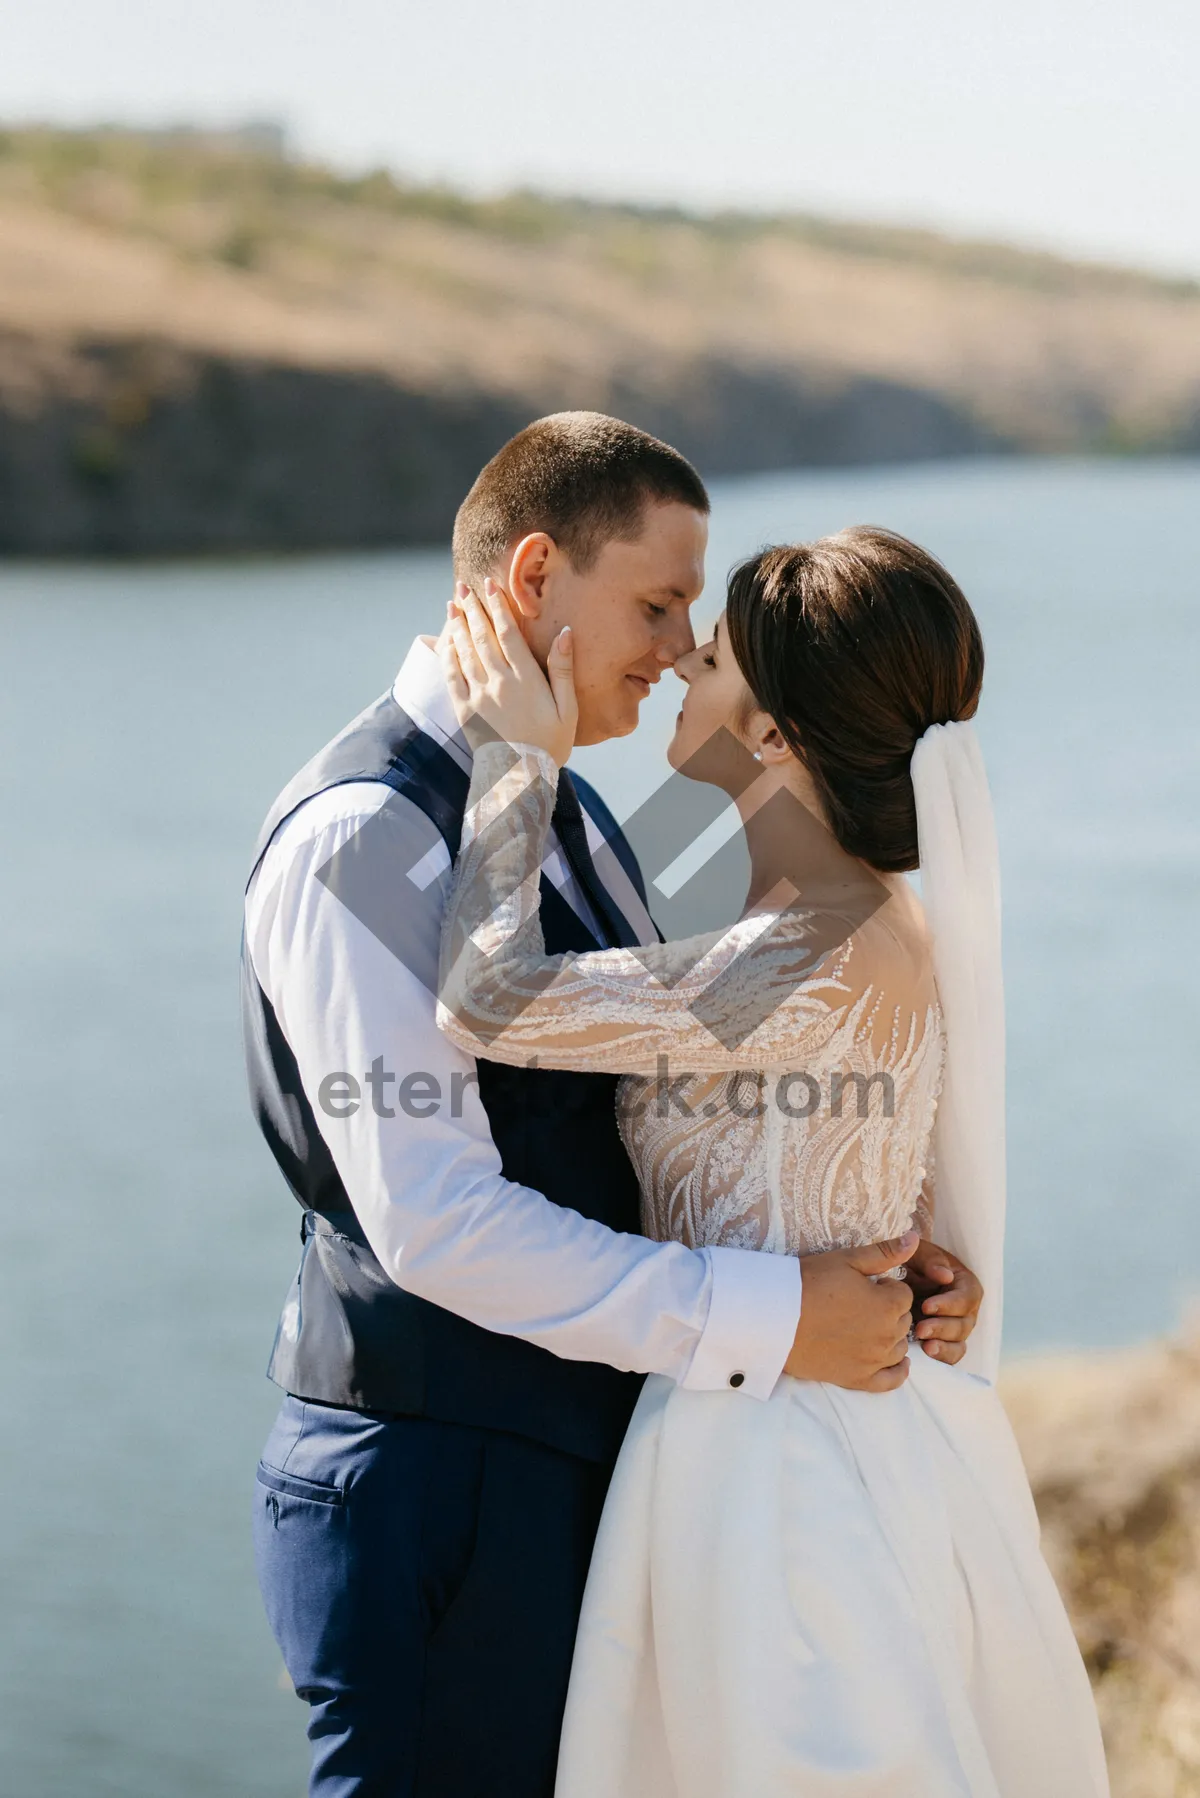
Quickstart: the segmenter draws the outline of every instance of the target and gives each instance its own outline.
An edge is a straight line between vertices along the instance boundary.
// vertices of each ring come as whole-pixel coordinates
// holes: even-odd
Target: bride
[[[464,1049],[498,1061],[622,1073],[618,1120],[641,1184],[647,1234],[796,1255],[930,1230],[981,1274],[987,1291],[978,1331],[957,1367],[916,1354],[899,1389],[876,1395],[782,1377],[768,1401],[647,1379],[609,1490],[579,1627],[559,1763],[556,1798],[1099,1798],[1109,1790],[1089,1683],[1041,1552],[1030,1492],[994,1387],[999,1348],[1004,1185],[1003,1039],[998,880],[989,794],[972,725],[984,668],[979,628],[960,589],[932,557],[896,535],[862,527],[810,544],[767,549],[735,571],[713,639],[675,664],[687,688],[668,759],[679,771],[723,786],[739,805],[752,875],[743,916],[709,935],[642,948],[547,957],[538,920],[538,881],[560,768],[572,749],[575,718],[570,631],[560,633],[543,675],[498,589],[460,598],[442,654],[457,714],[478,746],[442,945],[439,1026]],[[920,865],[923,906],[903,875]]]

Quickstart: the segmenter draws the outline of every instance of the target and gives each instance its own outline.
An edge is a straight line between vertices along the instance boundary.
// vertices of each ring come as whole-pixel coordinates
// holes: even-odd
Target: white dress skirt
[[[1033,1502],[1008,1423],[989,1380],[912,1351],[909,1381],[893,1394],[864,1394],[783,1377],[766,1403],[743,1391],[690,1391],[658,1376],[647,1381],[615,1470],[586,1590],[562,1739],[557,1798],[1105,1798],[1107,1783],[1096,1715],[1080,1653],[1040,1549]],[[1003,1067],[995,861],[986,786],[972,737],[938,726],[914,761],[925,899],[939,919],[931,943],[921,908],[902,875],[834,885],[830,904],[788,903],[776,914],[753,913],[710,938],[547,957],[539,918],[539,877],[560,774],[541,752],[492,743],[477,751],[442,937],[438,1024],[461,1048],[507,1063],[620,1074],[617,1121],[642,1191],[644,1232],[656,1239],[790,1255],[897,1238],[915,1218],[979,1273],[989,1296],[967,1356],[986,1372],[997,1358],[1003,1215]]]
[[[1002,1798],[1101,1798],[1108,1790],[1094,1702],[1060,1598],[1039,1550],[1037,1520],[1011,1430],[991,1385],[913,1351],[909,1381],[893,1394],[865,1394],[784,1377],[765,1404],[737,1392],[692,1392],[658,1376],[647,1381],[614,1473],[580,1618],[555,1798]]]

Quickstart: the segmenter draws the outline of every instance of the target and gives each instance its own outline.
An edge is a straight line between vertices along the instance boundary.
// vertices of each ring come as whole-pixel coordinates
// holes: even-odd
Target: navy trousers
[[[391,1418],[287,1399],[283,1404],[258,1469],[254,1525],[256,1562],[268,1616],[298,1696],[308,1702],[312,1798],[552,1798],[558,1741],[583,1586],[611,1469],[511,1435],[417,1418]]]

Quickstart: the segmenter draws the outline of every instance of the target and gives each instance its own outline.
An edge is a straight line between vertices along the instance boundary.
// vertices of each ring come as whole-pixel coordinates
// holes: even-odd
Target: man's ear
[[[559,553],[553,540],[546,532],[534,532],[521,539],[512,551],[508,571],[508,593],[519,615],[524,619],[533,620],[540,617],[546,605],[548,581]]]

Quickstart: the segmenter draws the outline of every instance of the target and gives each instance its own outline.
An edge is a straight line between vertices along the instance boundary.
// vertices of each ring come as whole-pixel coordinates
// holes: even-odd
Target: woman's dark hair
[[[930,725],[971,718],[977,709],[984,667],[983,644],[977,621],[959,586],[934,557],[907,539],[878,527],[855,527],[811,543],[769,548],[737,567],[729,579],[726,616],[730,645],[756,705],[769,714],[814,781],[829,823],[842,848],[881,871],[904,871],[918,866],[917,825],[910,764],[915,744]]]

